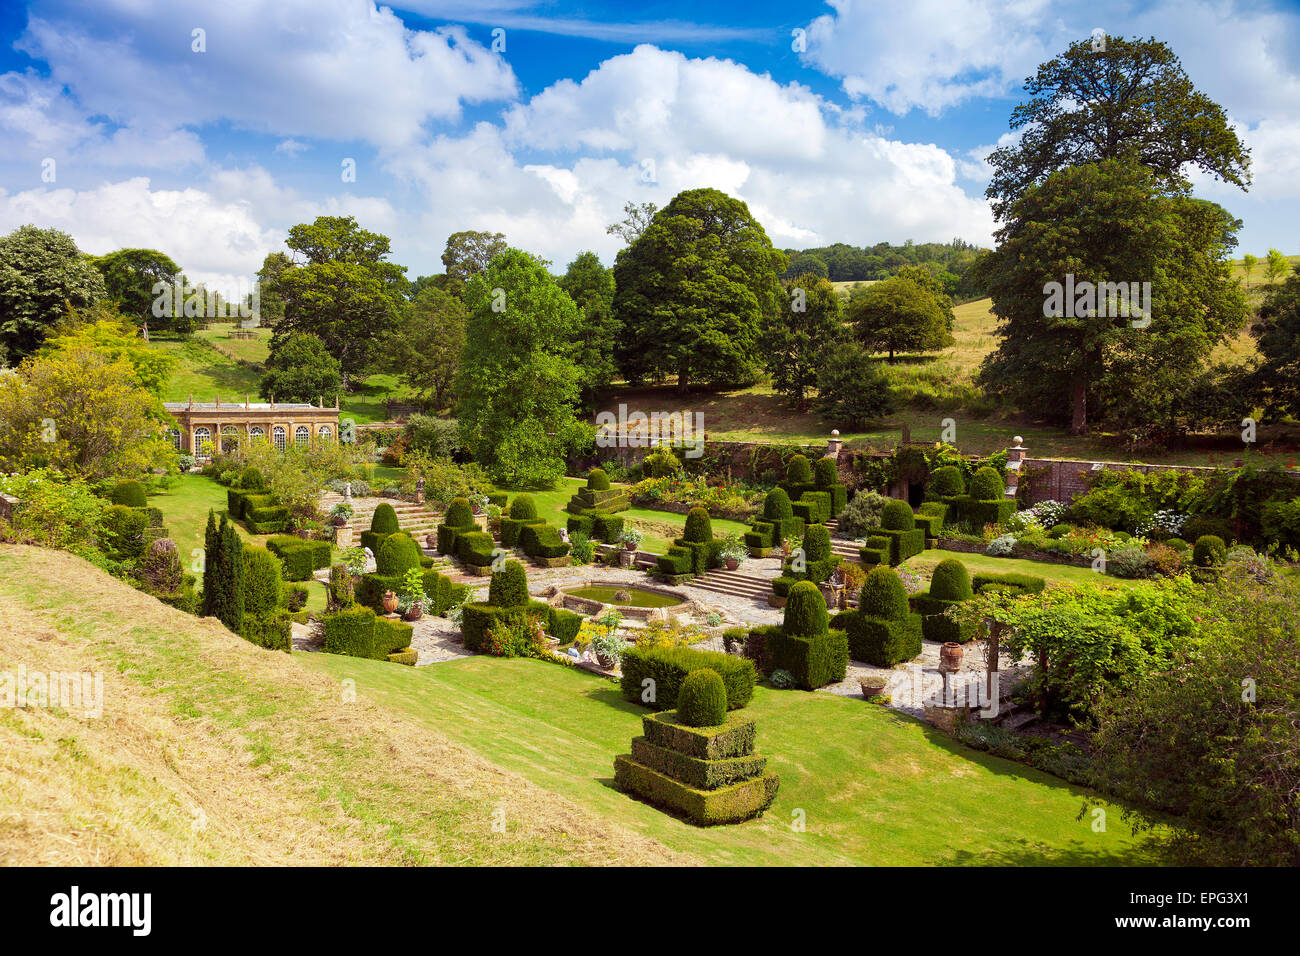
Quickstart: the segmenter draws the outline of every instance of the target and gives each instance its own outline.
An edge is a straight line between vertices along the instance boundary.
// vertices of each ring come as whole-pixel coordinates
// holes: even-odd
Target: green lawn
[[[906,566],[928,575],[939,562],[948,558],[956,558],[964,564],[972,576],[977,573],[1017,573],[1034,575],[1045,578],[1049,583],[1107,583],[1125,587],[1134,586],[1138,581],[1099,574],[1089,567],[1041,562],[1017,558],[1000,558],[977,553],[958,552],[932,548],[902,563]]]
[[[623,701],[615,685],[592,675],[530,660],[476,657],[415,669],[322,654],[294,657],[337,678],[354,678],[359,696],[413,718],[537,784],[588,809],[594,818],[606,817],[713,864],[751,865],[1134,864],[1148,861],[1114,808],[1106,832],[1092,832],[1090,815],[1078,820],[1085,792],[1029,768],[973,751],[897,712],[853,698],[759,688],[748,711],[759,721],[758,747],[782,780],[776,802],[763,818],[736,826],[700,830],[630,798],[612,788],[612,761],[639,731],[642,709]],[[790,826],[800,815],[806,823],[802,833]]]
[[[680,535],[685,523],[685,515],[664,511],[635,507],[618,513],[624,516],[628,525],[639,528],[646,533],[640,548],[655,553],[665,553],[671,544],[671,539]],[[555,488],[547,491],[527,491],[536,501],[539,516],[560,527],[565,527],[570,514],[564,509],[571,497],[586,484],[586,479],[564,477],[559,480]],[[730,532],[744,532],[750,529],[745,523],[714,517],[712,525],[715,536],[721,537]],[[512,497],[521,492],[506,488],[500,488]],[[617,482],[611,487],[626,487]]]

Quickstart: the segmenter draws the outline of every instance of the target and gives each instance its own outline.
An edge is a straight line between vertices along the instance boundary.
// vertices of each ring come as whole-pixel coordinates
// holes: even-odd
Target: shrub
[[[1140,578],[1150,576],[1153,566],[1153,560],[1144,549],[1135,545],[1127,544],[1109,553],[1107,560],[1107,569],[1110,574],[1123,578]]]
[[[803,580],[792,586],[789,591],[784,616],[783,629],[787,634],[808,637],[825,633],[828,628],[828,614],[825,600],[816,584]]]
[[[600,491],[606,491],[610,489],[610,481],[606,472],[600,468],[593,468],[589,473],[587,483],[587,487],[593,490]]]
[[[1015,547],[1017,539],[1012,535],[1000,535],[988,544],[984,552],[990,556],[1003,557],[1011,557],[1015,552]]]
[[[328,541],[311,541],[291,535],[277,535],[267,539],[265,547],[281,560],[285,581],[304,581],[310,579],[315,570],[329,565],[331,549]]]
[[[570,545],[560,538],[558,529],[544,522],[523,525],[519,537],[519,544],[526,554],[534,558],[548,559],[559,558],[569,553]]]
[[[161,538],[150,543],[141,559],[140,570],[141,577],[152,592],[171,593],[181,589],[185,577],[177,548],[171,539]]]
[[[821,524],[809,526],[805,532],[803,543],[806,560],[810,562],[817,561],[824,561],[830,557],[831,549],[831,541],[829,529]]]
[[[820,489],[828,489],[838,482],[838,470],[836,458],[824,457],[817,460],[813,466],[813,482]]]
[[[393,533],[383,540],[376,557],[376,573],[387,576],[400,576],[410,569],[420,567],[421,552],[415,541],[407,533]]]
[[[958,467],[949,465],[940,467],[933,472],[930,479],[930,492],[937,497],[942,498],[959,496],[965,494],[965,485],[962,473]]]
[[[755,665],[752,661],[724,653],[683,647],[666,647],[644,648],[634,645],[623,654],[621,688],[624,698],[660,711],[677,707],[678,695],[682,682],[691,671],[709,667],[720,675],[725,686],[727,705],[730,710],[742,709],[751,700],[756,679]]]
[[[538,516],[534,499],[531,495],[525,493],[516,496],[510,503],[509,512],[510,518],[519,521],[535,520]]]
[[[808,490],[803,492],[799,501],[792,503],[792,509],[797,517],[802,518],[806,524],[820,524],[830,519],[832,511],[832,499],[829,492]]]
[[[901,579],[896,572],[889,568],[878,567],[871,570],[867,575],[859,596],[859,610],[867,615],[889,619],[901,618],[908,613],[908,597]]]
[[[838,517],[838,530],[842,535],[852,538],[863,537],[869,529],[880,526],[883,509],[888,499],[876,492],[868,490],[858,492],[848,503]]]
[[[497,571],[492,574],[487,603],[497,607],[508,608],[519,606],[527,603],[529,599],[526,570],[521,562],[515,559],[510,559]]]
[[[789,496],[785,490],[779,487],[773,489],[764,497],[763,516],[767,521],[774,523],[783,522],[793,517],[793,512]]]
[[[134,508],[143,508],[147,506],[146,490],[141,482],[133,480],[127,480],[116,483],[109,496],[109,500],[114,504]]]
[[[245,615],[263,615],[279,606],[281,591],[281,562],[274,554],[264,547],[244,545],[244,584],[242,596]]]
[[[979,572],[972,577],[972,586],[975,593],[979,593],[990,587],[1023,593],[1040,593],[1046,588],[1046,578],[1016,572],[998,573]]]
[[[727,695],[721,675],[709,668],[702,668],[688,673],[682,681],[678,696],[677,715],[679,722],[690,727],[707,727],[721,725],[725,719],[727,708]]]
[[[266,486],[265,480],[261,472],[255,467],[250,465],[242,469],[237,480],[238,487],[245,490],[256,491],[260,491],[265,490]]]
[[[896,499],[889,499],[883,505],[880,528],[887,530],[908,531],[915,529],[915,515],[907,502]]]
[[[471,505],[468,499],[464,497],[456,497],[451,501],[445,514],[443,524],[456,528],[467,527],[475,524]]]
[[[935,569],[932,576],[928,593],[932,598],[949,601],[962,601],[970,599],[973,595],[970,577],[965,565],[958,559],[944,559]]]
[[[977,470],[972,478],[970,488],[970,497],[976,501],[990,501],[1002,499],[1005,495],[1005,485],[1002,477],[997,470],[989,466],[985,466]]]
[[[144,553],[147,519],[142,510],[123,505],[110,505],[104,510],[101,548],[111,557],[120,561],[129,561],[137,559]]]
[[[660,445],[643,458],[641,463],[643,473],[651,477],[658,478],[669,477],[681,474],[682,470],[682,464],[675,454],[667,447]]]
[[[410,646],[413,628],[404,622],[378,617],[370,608],[358,605],[324,616],[325,638],[324,648],[326,652],[379,660],[388,660],[390,655]]]
[[[1214,535],[1202,535],[1197,539],[1193,548],[1193,564],[1201,568],[1210,568],[1219,567],[1224,564],[1226,555],[1226,546],[1223,539]]]
[[[329,610],[333,611],[352,606],[355,602],[355,579],[346,564],[340,563],[331,566],[327,595],[327,605]]]
[[[573,642],[577,636],[584,619],[582,615],[562,608],[551,607],[548,612],[547,631],[563,644],[568,644]]]
[[[812,470],[808,458],[801,454],[795,454],[787,464],[786,477],[787,483],[795,485],[812,483],[813,477]]]
[[[691,509],[686,518],[683,536],[683,540],[694,543],[702,543],[712,540],[713,535],[710,516],[705,509],[697,507]]]
[[[795,677],[790,671],[780,668],[776,668],[771,674],[769,678],[769,682],[773,688],[780,689],[792,689],[797,686]]]
[[[394,508],[385,501],[378,505],[373,513],[370,530],[377,534],[392,534],[400,530],[400,525]]]

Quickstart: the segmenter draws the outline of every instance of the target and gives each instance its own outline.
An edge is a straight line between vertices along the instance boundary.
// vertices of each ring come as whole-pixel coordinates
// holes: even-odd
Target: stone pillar
[[[424,504],[425,498],[425,479],[421,477],[416,481],[415,500],[415,504]]]
[[[1021,469],[1027,456],[1027,450],[1023,443],[1024,439],[1020,436],[1014,436],[1014,446],[1008,449],[1006,496],[1012,498],[1016,496]]]
[[[843,443],[840,437],[840,433],[838,429],[833,429],[826,450],[823,457],[829,457],[838,459]]]

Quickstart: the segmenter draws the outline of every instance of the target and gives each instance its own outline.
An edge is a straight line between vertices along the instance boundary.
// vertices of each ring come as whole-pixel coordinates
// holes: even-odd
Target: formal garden
[[[1293,864],[1300,862],[1300,762],[1295,745],[1300,684],[1300,472],[1289,436],[1299,414],[1300,268],[1249,294],[1232,271],[1233,221],[1219,205],[1191,201],[1181,174],[1127,152],[1077,164],[1048,163],[1031,142],[998,153],[996,249],[941,243],[878,259],[871,284],[837,289],[824,269],[829,250],[777,250],[743,201],[712,188],[682,190],[665,208],[629,203],[614,267],[584,252],[563,271],[491,232],[454,233],[438,275],[408,279],[383,237],[340,215],[296,225],[264,265],[266,323],[234,324],[183,313],[145,316],[143,288],[180,267],[152,249],[83,257],[65,233],[25,226],[0,242],[56,293],[12,304],[18,285],[0,286],[0,495],[0,588],[35,601],[21,580],[23,555],[62,551],[96,581],[155,600],[175,628],[210,627],[260,666],[363,682],[376,705],[645,836],[712,862],[1134,863]],[[1066,268],[1113,278],[1116,247],[1158,263],[1157,336],[1124,315],[1049,316],[1039,290]],[[743,429],[756,390],[781,406],[790,428]],[[991,344],[966,373],[953,366],[975,312]],[[1233,178],[1240,168],[1225,119],[1221,154],[1178,159]],[[728,424],[712,433],[698,403]],[[1165,45],[1132,41],[1133,57]],[[626,414],[636,398],[663,404]]]

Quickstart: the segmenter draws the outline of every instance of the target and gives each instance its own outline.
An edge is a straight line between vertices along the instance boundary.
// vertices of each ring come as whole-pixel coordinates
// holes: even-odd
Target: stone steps
[[[767,599],[771,592],[771,579],[743,574],[737,571],[711,570],[694,578],[688,583],[689,587],[730,596],[748,598],[766,603]]]

